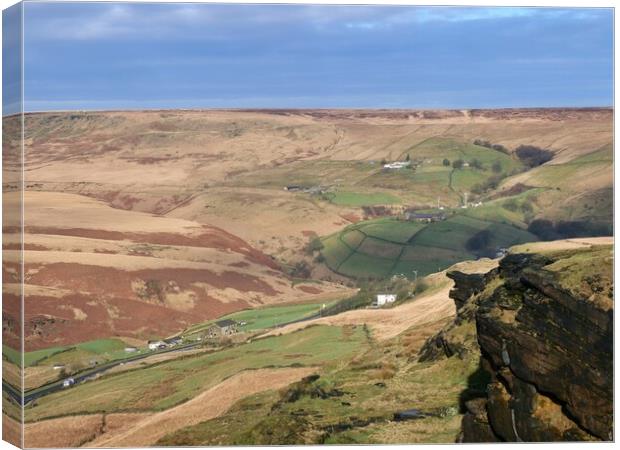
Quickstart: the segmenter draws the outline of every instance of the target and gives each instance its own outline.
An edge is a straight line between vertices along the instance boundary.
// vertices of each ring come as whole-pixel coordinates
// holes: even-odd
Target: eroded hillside
[[[25,195],[24,259],[25,343],[27,351],[113,336],[147,338],[173,334],[192,324],[243,309],[272,304],[326,299],[346,295],[348,289],[330,283],[294,284],[271,258],[239,238],[222,229],[185,220],[115,209],[97,200],[72,194],[28,191]],[[20,244],[17,218],[6,218],[4,225],[4,296],[19,296],[19,281],[15,277],[19,265]],[[18,301],[6,303],[5,320],[18,319],[19,311],[11,308]],[[5,202],[18,201],[18,196],[5,195]],[[7,344],[17,340],[18,336],[8,334]]]
[[[613,440],[613,252],[608,240],[593,240],[589,246],[587,242],[557,242],[552,245],[524,245],[500,261],[499,267],[484,275],[467,275],[457,271],[448,275],[457,281],[451,295],[457,306],[457,319],[427,343],[422,351],[421,360],[431,361],[480,355],[480,376],[487,377],[484,389],[469,389],[463,397],[464,415],[460,439],[464,442],[488,442],[507,441],[516,442]]]

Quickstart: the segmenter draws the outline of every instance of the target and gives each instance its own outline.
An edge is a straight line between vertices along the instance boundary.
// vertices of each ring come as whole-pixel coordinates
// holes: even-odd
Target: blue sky
[[[613,14],[611,9],[503,8],[269,5],[72,3],[25,3],[25,110],[235,107],[305,107],[440,108],[611,105],[613,81]]]

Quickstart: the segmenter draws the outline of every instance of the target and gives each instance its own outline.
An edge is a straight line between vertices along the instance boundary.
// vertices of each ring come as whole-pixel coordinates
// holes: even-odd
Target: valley
[[[552,280],[581,303],[582,297],[609,311],[608,298],[596,286],[609,280],[613,258],[613,110],[606,108],[555,108],[544,109],[447,110],[174,110],[26,113],[22,197],[15,117],[4,117],[4,203],[6,211],[24,210],[24,216],[5,215],[3,226],[3,381],[4,429],[15,430],[19,419],[11,392],[25,391],[26,446],[108,446],[453,442],[463,437],[461,425],[477,416],[469,400],[481,397],[490,379],[481,371],[474,305],[465,320],[455,289],[454,272],[477,276],[494,274],[517,254],[543,254]],[[409,409],[420,410],[416,420],[398,420],[394,414]],[[565,277],[556,271],[564,260],[579,268]],[[601,266],[600,280],[587,270],[588,257]],[[489,275],[486,297],[504,281]],[[434,354],[429,349],[439,338],[448,343]],[[378,295],[394,297],[380,305]],[[16,325],[23,310],[24,330]],[[603,437],[598,427],[587,436]],[[464,436],[483,432],[469,427]],[[48,439],[50,429],[62,431]]]

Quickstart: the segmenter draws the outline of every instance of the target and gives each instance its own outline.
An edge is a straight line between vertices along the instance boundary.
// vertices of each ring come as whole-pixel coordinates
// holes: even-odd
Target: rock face
[[[548,252],[543,254],[516,254],[505,256],[498,268],[481,277],[455,273],[450,274],[456,285],[450,296],[456,301],[458,311],[455,323],[427,342],[420,359],[431,360],[437,357],[459,355],[454,349],[457,334],[453,331],[469,321],[475,326],[474,342],[461,346],[479,351],[481,370],[488,376],[485,389],[463,397],[464,416],[460,442],[512,441],[517,442],[613,440],[613,259],[610,245],[577,250]]]
[[[479,353],[479,348],[475,339],[475,328],[474,317],[477,306],[475,302],[470,301],[474,296],[484,290],[487,282],[496,275],[497,268],[486,274],[475,273],[469,274],[458,271],[447,272],[448,277],[455,281],[454,287],[450,292],[450,297],[455,300],[456,310],[456,316],[455,321],[447,326],[436,335],[428,340],[420,351],[419,361],[423,362],[436,360],[442,357],[449,357],[456,355],[462,359],[468,356],[472,352]]]

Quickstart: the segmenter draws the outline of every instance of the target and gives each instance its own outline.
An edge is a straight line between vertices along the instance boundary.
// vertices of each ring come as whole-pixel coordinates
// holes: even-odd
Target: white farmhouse
[[[162,341],[150,341],[149,340],[148,345],[149,350],[155,350],[166,347],[166,343]]]
[[[388,163],[383,165],[384,170],[385,169],[400,169],[411,166],[411,161],[397,161],[399,162]]]
[[[376,302],[377,306],[382,306],[388,303],[392,303],[396,301],[397,296],[394,294],[378,294],[376,298]]]

